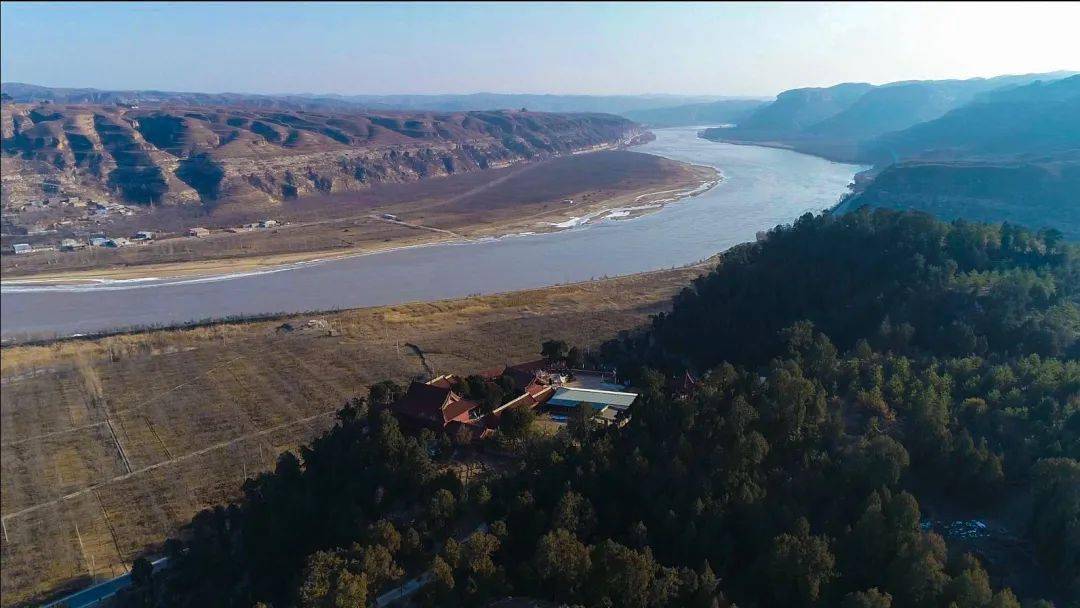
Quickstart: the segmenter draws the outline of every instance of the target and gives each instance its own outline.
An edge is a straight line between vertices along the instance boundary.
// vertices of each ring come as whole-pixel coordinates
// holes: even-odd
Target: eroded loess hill
[[[396,183],[496,167],[585,150],[617,147],[645,134],[638,125],[620,117],[603,114],[553,114],[523,111],[486,111],[451,113],[319,113],[230,108],[166,106],[146,108],[104,105],[5,104],[2,111],[4,203],[46,196],[55,193],[107,198],[130,204],[200,204],[211,207],[224,198],[271,204],[307,194],[352,191],[383,183]]]

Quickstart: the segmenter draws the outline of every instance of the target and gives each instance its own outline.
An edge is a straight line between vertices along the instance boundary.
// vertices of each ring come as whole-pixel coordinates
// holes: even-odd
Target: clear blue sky
[[[680,93],[734,95],[771,95],[786,88],[829,85],[845,81],[883,82],[906,79],[967,77],[1080,68],[1080,44],[1073,29],[1080,20],[1080,2],[1055,4],[643,4],[370,4],[266,3],[89,4],[5,3],[1,7],[0,70],[2,79],[54,86],[264,93],[425,93],[514,92],[610,94],[621,93]]]

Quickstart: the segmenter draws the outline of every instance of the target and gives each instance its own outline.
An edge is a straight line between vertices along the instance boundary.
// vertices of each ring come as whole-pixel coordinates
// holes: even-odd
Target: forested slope
[[[172,566],[152,579],[141,570],[127,605],[194,606],[234,605],[361,606],[398,581],[429,570],[431,579],[417,600],[430,606],[483,606],[509,594],[589,606],[928,606],[985,607],[1048,606],[1037,597],[1067,603],[1080,598],[1080,392],[1080,251],[1051,232],[1035,234],[1013,227],[941,222],[920,214],[865,210],[843,216],[808,216],[724,255],[719,267],[677,297],[673,312],[607,345],[594,364],[614,364],[641,392],[627,427],[603,429],[580,417],[555,438],[504,429],[501,445],[519,445],[522,457],[508,463],[504,474],[465,485],[427,450],[438,438],[408,436],[382,407],[394,392],[383,385],[341,411],[339,425],[299,455],[283,455],[276,472],[248,481],[242,503],[197,516],[183,540],[169,544]],[[993,514],[1014,503],[1001,520],[1032,563],[993,553],[937,527],[931,513]],[[688,369],[701,379],[690,393],[673,388]]]

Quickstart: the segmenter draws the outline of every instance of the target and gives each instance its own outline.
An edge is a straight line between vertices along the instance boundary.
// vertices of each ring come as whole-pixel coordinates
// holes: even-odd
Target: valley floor
[[[394,248],[522,233],[559,230],[615,210],[623,218],[655,210],[664,203],[720,178],[713,168],[685,164],[651,155],[625,151],[604,151],[558,158],[542,162],[409,183],[377,186],[368,191],[310,197],[284,203],[280,208],[256,210],[225,204],[208,217],[183,217],[179,209],[164,209],[113,228],[123,234],[152,229],[181,233],[196,225],[236,226],[267,216],[285,224],[275,228],[236,233],[215,230],[210,236],[169,238],[152,243],[116,249],[92,248],[74,252],[44,252],[27,255],[5,255],[0,262],[4,279],[64,281],[226,274],[312,260],[365,254]]]
[[[0,363],[0,452],[2,464],[2,605],[22,605],[122,573],[136,557],[152,553],[199,510],[234,499],[244,478],[272,468],[279,454],[309,441],[331,425],[334,412],[350,397],[366,394],[367,385],[386,378],[403,381],[432,370],[465,373],[537,358],[542,340],[561,339],[590,348],[670,307],[670,298],[706,269],[699,266],[493,296],[352,310],[314,316],[298,316],[3,348]]]

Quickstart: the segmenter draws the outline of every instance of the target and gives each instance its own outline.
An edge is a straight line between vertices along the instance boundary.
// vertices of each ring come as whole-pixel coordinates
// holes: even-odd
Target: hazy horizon
[[[409,95],[500,94],[721,96],[768,98],[785,89],[851,82],[883,83],[904,80],[955,79],[1066,70],[1080,67],[1080,51],[1072,41],[1069,23],[1080,22],[1080,3],[979,4],[573,4],[217,4],[4,4],[2,10],[0,69],[3,80],[58,87],[261,94]]]

